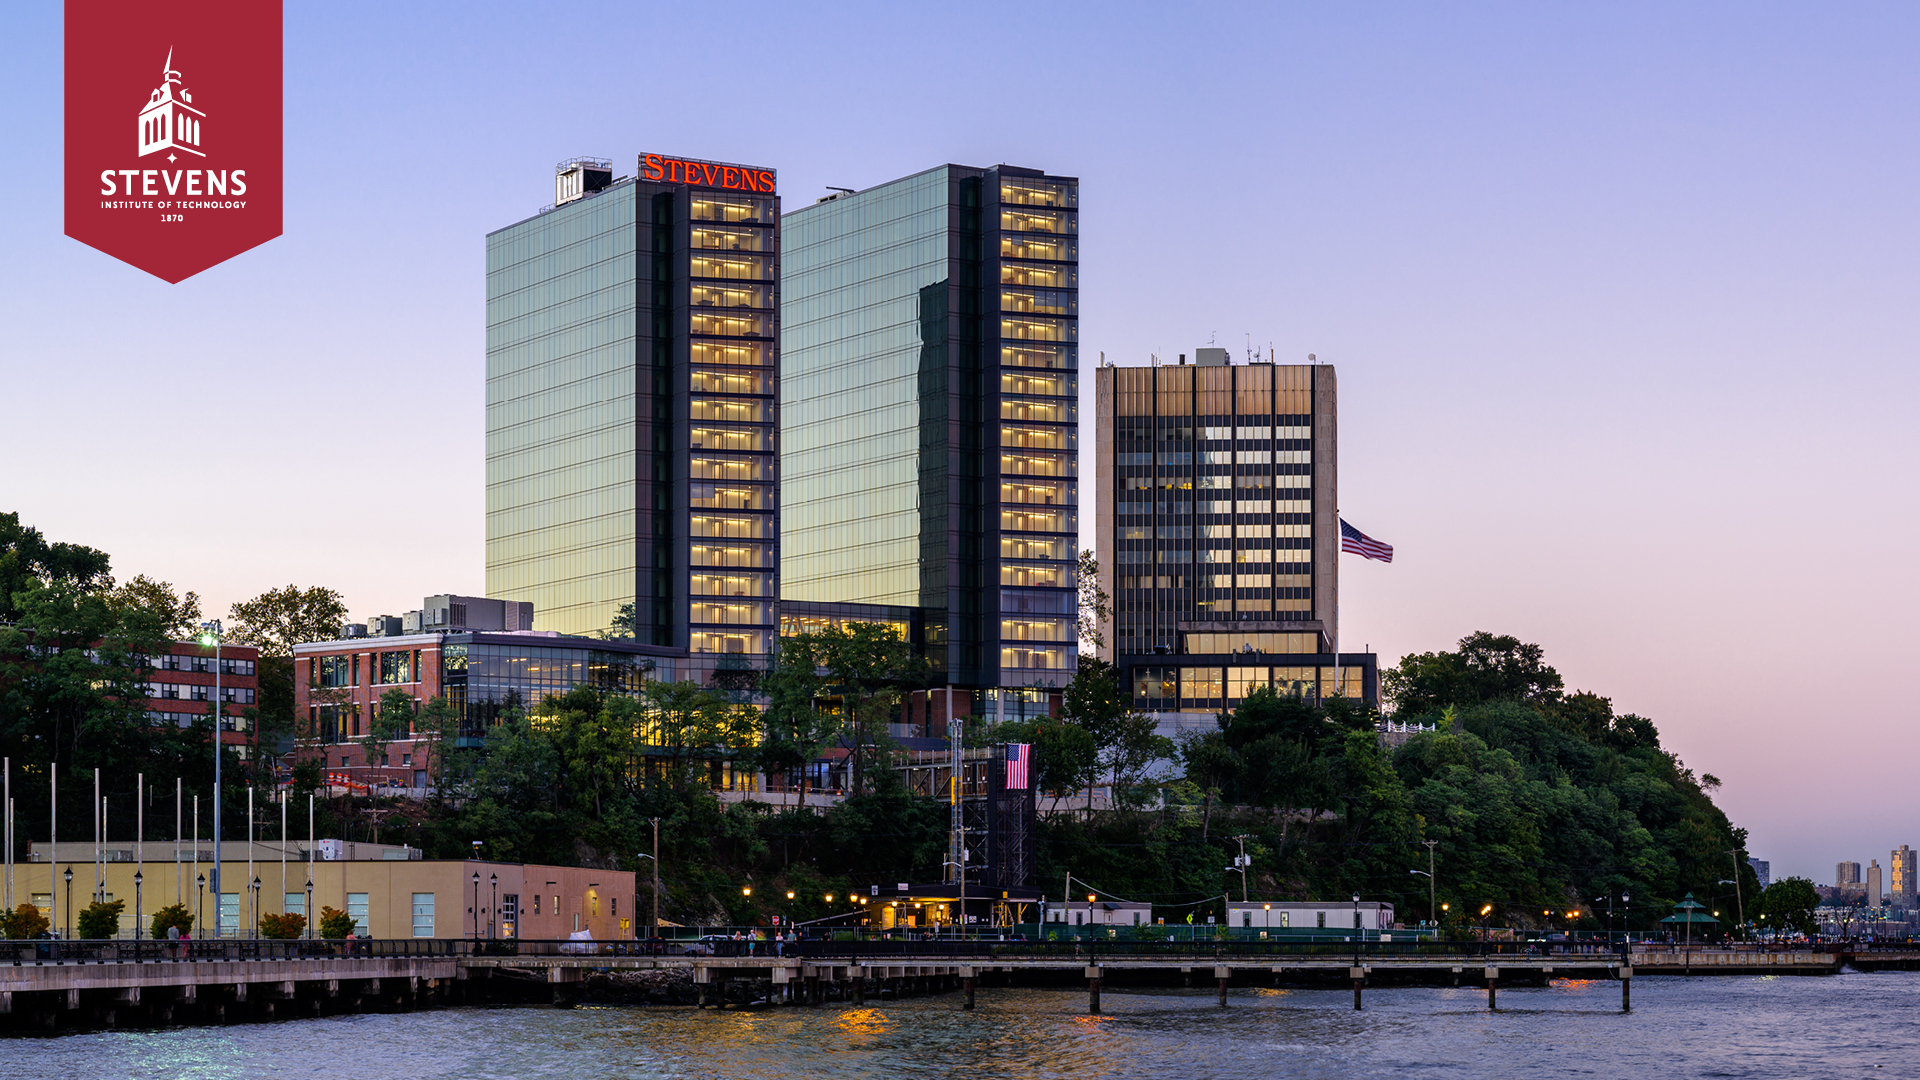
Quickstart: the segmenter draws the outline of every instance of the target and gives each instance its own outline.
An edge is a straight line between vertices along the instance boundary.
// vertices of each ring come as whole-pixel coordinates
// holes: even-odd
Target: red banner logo
[[[67,0],[65,58],[65,235],[170,282],[178,282],[280,235],[282,228],[282,14],[278,0],[206,0],[184,5],[157,5],[119,0]]]

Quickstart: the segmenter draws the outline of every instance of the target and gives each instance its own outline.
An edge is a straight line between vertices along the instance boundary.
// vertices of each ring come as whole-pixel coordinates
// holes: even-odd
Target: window
[[[1316,913],[1316,928],[1325,928],[1327,914],[1324,910]]]
[[[364,936],[370,932],[369,909],[369,894],[364,892],[356,893],[349,892],[346,897],[346,912],[354,921],[354,933]]]
[[[306,898],[304,892],[289,892],[284,894],[283,905],[283,911],[288,914],[298,914],[304,916],[306,912]]]
[[[1251,928],[1253,921],[1251,909],[1243,912],[1243,927]]]
[[[240,894],[236,892],[222,892],[219,897],[219,909],[222,935],[237,935],[240,929]]]
[[[532,894],[532,908],[531,913],[538,916],[541,912],[541,894]]]
[[[435,893],[413,893],[411,906],[412,916],[412,936],[418,938],[429,938],[434,937]]]

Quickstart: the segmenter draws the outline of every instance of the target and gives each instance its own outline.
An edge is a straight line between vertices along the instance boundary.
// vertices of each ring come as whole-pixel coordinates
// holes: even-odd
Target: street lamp
[[[204,925],[204,895],[207,876],[203,873],[196,876],[196,880],[198,888],[196,907],[195,929],[198,929]]]
[[[223,640],[223,628],[219,619],[201,623],[200,644],[214,648],[214,669],[215,679],[213,697],[214,720],[212,737],[214,758],[213,811],[213,860],[211,870],[213,889],[216,895],[216,910],[214,922],[214,938],[221,937],[221,922],[219,909],[222,829],[222,777],[224,704],[221,689],[221,648]]]
[[[1359,894],[1352,894],[1353,910],[1354,952],[1354,967],[1360,967],[1360,946],[1364,936],[1358,906],[1360,899]]]
[[[473,899],[469,914],[472,918],[472,935],[477,941],[478,935],[478,916],[479,912],[477,900],[477,896],[480,877],[476,870],[472,875]],[[475,847],[479,847],[477,841]]]
[[[136,889],[136,909],[135,940],[140,940],[142,936],[143,906],[143,873],[137,869],[134,878]]]
[[[71,890],[71,883],[74,875],[70,866],[64,873],[66,901],[65,905],[67,918],[66,923],[66,936],[71,939],[72,915]]]
[[[314,921],[312,917],[312,901],[314,885],[309,876],[305,884],[306,900],[303,914],[305,921],[308,939],[312,940],[314,929]]]
[[[251,882],[252,898],[251,916],[253,923],[253,936],[258,939],[259,931],[260,915],[259,911],[262,883],[257,875]]]
[[[497,935],[495,930],[498,906],[497,874],[490,873],[489,878],[491,892],[490,903],[490,908],[488,909],[489,939],[493,939]]]

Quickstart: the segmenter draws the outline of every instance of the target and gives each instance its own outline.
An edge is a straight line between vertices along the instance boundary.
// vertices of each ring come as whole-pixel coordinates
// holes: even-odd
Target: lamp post
[[[314,886],[310,876],[305,884],[306,900],[304,914],[308,939],[312,940],[314,929],[314,921],[312,917],[312,899]]]
[[[659,834],[660,818],[656,817],[650,819],[653,831],[653,854],[652,925],[655,929],[655,934],[660,926],[659,909],[660,876],[659,869]]]
[[[196,880],[198,888],[195,913],[195,929],[200,928],[204,923],[204,896],[207,876],[203,873],[196,876]]]
[[[71,939],[72,915],[71,890],[71,883],[74,875],[71,866],[64,871],[65,889],[65,902],[66,912],[65,937]]]
[[[478,935],[478,916],[479,912],[477,898],[480,876],[476,870],[472,875],[473,900],[469,913],[471,917],[472,929],[472,935],[477,941]],[[479,842],[475,842],[476,849]]]
[[[1361,942],[1363,938],[1363,934],[1358,906],[1361,898],[1358,894],[1352,894],[1353,910],[1354,952],[1354,967],[1360,967],[1360,960]]]
[[[222,933],[219,898],[221,894],[222,778],[224,704],[221,699],[221,651],[223,632],[221,621],[216,619],[202,623],[200,641],[203,646],[211,646],[214,650],[214,670],[215,678],[213,698],[214,723],[212,736],[214,757],[213,810],[213,861],[211,871],[213,890],[216,897],[216,911],[214,921],[214,938],[219,938]]]
[[[259,932],[260,916],[259,910],[260,902],[260,893],[262,886],[261,881],[257,875],[251,880],[252,898],[251,914],[253,929],[253,935],[257,940]]]
[[[1430,914],[1429,922],[1437,924],[1436,912],[1434,909],[1434,900],[1435,898],[1431,873],[1417,870],[1409,870],[1410,875],[1425,876],[1429,878],[1430,892]]]
[[[491,893],[488,913],[489,939],[496,938],[496,919],[498,908],[497,874],[490,872],[489,879]]]
[[[133,879],[136,886],[136,909],[135,940],[139,940],[143,937],[142,924],[144,918],[143,911],[143,873],[137,869]]]

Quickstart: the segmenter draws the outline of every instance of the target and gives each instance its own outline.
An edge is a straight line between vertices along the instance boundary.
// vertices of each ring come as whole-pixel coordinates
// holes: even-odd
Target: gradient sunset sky
[[[286,230],[282,239],[172,286],[61,236],[61,13],[56,3],[10,10],[0,42],[7,168],[0,169],[0,504],[55,538],[107,548],[121,576],[142,572],[201,592],[210,612],[288,581],[341,588],[357,618],[416,607],[424,594],[483,590],[483,236],[552,200],[552,163],[581,153],[613,158],[623,174],[645,150],[774,166],[789,210],[837,186],[862,188],[945,162],[1030,165],[1082,178],[1082,360],[1132,364],[1217,343],[1338,366],[1343,515],[1398,549],[1392,566],[1345,558],[1342,641],[1393,660],[1485,628],[1541,643],[1569,683],[1652,719],[1688,766],[1724,780],[1718,799],[1775,871],[1830,881],[1836,859],[1867,861],[1920,838],[1915,729],[1916,332],[1920,10],[1907,5],[778,5],[289,4],[286,15]],[[189,45],[156,41],[192,85]]]

